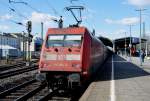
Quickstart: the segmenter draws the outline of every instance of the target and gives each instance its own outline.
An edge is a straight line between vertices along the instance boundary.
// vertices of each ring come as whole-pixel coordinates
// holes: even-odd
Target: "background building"
[[[13,57],[20,57],[25,55],[26,56],[28,52],[28,38],[26,33],[0,33],[0,57],[3,58],[8,57],[6,56]],[[32,41],[30,45],[30,50],[33,54],[36,51],[40,52],[42,41],[40,37],[33,37]]]
[[[20,48],[20,42],[17,37],[14,36],[10,34],[6,33],[1,33],[0,36],[0,56],[1,58],[10,57],[17,57],[21,55],[19,50]]]

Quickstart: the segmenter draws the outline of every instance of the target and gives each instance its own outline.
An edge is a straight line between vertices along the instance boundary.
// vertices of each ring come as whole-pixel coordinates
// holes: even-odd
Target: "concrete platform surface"
[[[145,57],[144,62],[143,61],[141,66],[141,62],[139,57],[131,57],[131,58],[127,56],[120,56],[123,58],[129,62],[130,62],[138,66],[146,71],[150,73],[150,60]]]
[[[98,73],[94,82],[91,83],[83,95],[80,99],[80,101],[150,101],[150,73],[137,65],[134,64],[127,61],[123,58],[119,56],[115,55],[111,56],[106,62],[103,67],[104,68],[103,71],[98,72]],[[136,58],[134,61],[135,61],[136,64]],[[150,66],[146,68],[150,68]]]

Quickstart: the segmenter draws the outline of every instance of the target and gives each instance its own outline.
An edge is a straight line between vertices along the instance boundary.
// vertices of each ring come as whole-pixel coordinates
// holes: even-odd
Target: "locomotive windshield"
[[[61,46],[66,47],[77,47],[81,45],[81,39],[82,41],[81,37],[83,36],[79,35],[49,35],[48,38],[47,43],[47,47],[57,47]]]

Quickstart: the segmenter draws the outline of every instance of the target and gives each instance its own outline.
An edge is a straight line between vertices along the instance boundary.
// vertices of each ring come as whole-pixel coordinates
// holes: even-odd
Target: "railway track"
[[[19,66],[26,65],[24,64],[26,63],[22,62],[17,64],[6,66],[0,66],[0,72],[4,71],[15,68]]]
[[[56,100],[65,101],[70,101],[70,98],[62,97],[57,97],[59,89],[55,89],[53,92],[49,92],[47,88],[46,83],[40,84],[42,83],[38,82],[34,79],[29,81],[28,81],[15,87],[9,89],[5,91],[0,93],[0,101],[52,101]]]
[[[74,100],[72,100],[71,95],[69,93],[65,94],[62,94],[58,91],[60,91],[60,89],[56,89],[52,92],[49,92],[48,87],[47,89],[47,84],[45,83],[41,84],[41,83],[36,81],[35,79],[31,80],[32,78],[28,81],[24,81],[20,80],[20,83],[12,87],[7,89],[8,90],[2,90],[4,91],[0,92],[0,101],[59,101],[57,100],[61,101],[74,101]],[[34,66],[26,67],[18,67],[21,69],[15,68],[17,69],[13,69],[6,71],[4,71],[0,72],[0,79],[2,79],[19,74],[33,70],[37,69],[37,65],[32,65]],[[75,101],[78,101],[76,99]],[[24,82],[23,84],[21,83]]]
[[[0,66],[0,72],[1,72],[13,69],[21,66],[25,66],[27,64],[24,62],[20,62],[20,63],[12,65],[4,66]],[[33,60],[35,61],[31,61],[31,63],[37,63],[37,60]]]
[[[20,69],[16,68],[15,69],[8,71],[4,71],[0,73],[0,79],[8,78],[9,77],[17,75],[23,73],[28,72],[34,70],[38,69],[37,68],[37,65],[31,65],[33,66],[25,67],[27,66],[23,67],[18,68]]]
[[[29,81],[28,81],[15,87],[9,89],[1,93],[0,94],[0,101],[25,101],[29,98],[31,97],[42,89],[47,85],[45,84],[41,84],[34,79]]]

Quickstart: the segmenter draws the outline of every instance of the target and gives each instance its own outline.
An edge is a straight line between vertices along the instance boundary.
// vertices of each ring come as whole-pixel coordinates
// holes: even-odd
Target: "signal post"
[[[28,59],[28,62],[25,64],[28,66],[30,66],[31,57],[30,46],[30,45],[32,41],[33,35],[31,35],[32,27],[32,22],[30,21],[27,22],[27,26],[28,38],[28,57],[27,55]]]

